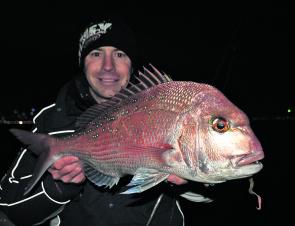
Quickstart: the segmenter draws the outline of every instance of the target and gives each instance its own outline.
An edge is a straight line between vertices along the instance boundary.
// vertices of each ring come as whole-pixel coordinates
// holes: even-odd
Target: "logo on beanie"
[[[110,30],[112,26],[112,23],[106,22],[101,22],[103,23],[95,24],[86,29],[82,35],[79,42],[79,62],[80,60],[82,51],[87,45],[93,41],[94,41],[101,37],[101,35],[107,33],[107,30]]]

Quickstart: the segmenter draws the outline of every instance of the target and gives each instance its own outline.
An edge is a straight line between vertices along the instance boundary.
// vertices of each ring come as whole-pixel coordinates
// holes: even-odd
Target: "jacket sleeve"
[[[26,149],[20,151],[10,168],[2,178],[0,184],[0,211],[3,211],[12,222],[17,225],[34,225],[54,217],[63,210],[64,206],[72,199],[79,195],[83,186],[74,184],[68,184],[54,180],[50,174],[46,172],[35,186],[31,192],[25,196],[23,195],[25,188],[31,177],[37,160],[37,157],[30,151]]]
[[[4,212],[12,222],[18,225],[32,225],[41,222],[58,214],[63,209],[64,205],[71,201],[69,200],[78,194],[81,186],[72,184],[66,184],[54,180],[49,173],[45,174],[39,184],[26,196],[23,195],[26,186],[31,177],[36,158],[26,149],[19,153],[19,154],[9,170],[2,178],[0,186],[0,210]]]

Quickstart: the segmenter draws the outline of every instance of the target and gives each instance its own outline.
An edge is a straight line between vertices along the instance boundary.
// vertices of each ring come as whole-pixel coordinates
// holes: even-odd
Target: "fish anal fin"
[[[160,172],[159,171],[155,169],[143,168],[139,168],[136,172],[130,183],[126,186],[132,187],[127,190],[121,193],[121,194],[125,194],[140,193],[153,187],[168,178],[169,174]]]
[[[87,178],[96,185],[100,187],[101,186],[105,186],[111,188],[115,185],[117,184],[120,179],[120,177],[115,177],[108,175],[102,173],[97,170],[93,167],[87,164],[84,164],[84,171]]]

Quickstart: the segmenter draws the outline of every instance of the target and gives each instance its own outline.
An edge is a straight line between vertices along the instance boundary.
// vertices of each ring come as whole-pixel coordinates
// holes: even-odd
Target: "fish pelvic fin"
[[[50,152],[50,142],[51,144],[54,138],[50,137],[50,136],[45,134],[33,133],[28,131],[17,129],[10,129],[10,132],[14,135],[15,135],[17,139],[28,146],[27,148],[34,153],[39,156],[33,172],[33,176],[32,177],[25,188],[24,195],[27,195],[33,188],[42,176],[47,169],[49,168],[51,164],[57,160],[58,159],[52,157],[53,153]]]
[[[153,187],[168,178],[169,174],[160,172],[159,171],[155,169],[143,168],[141,168],[137,169],[134,176],[131,181],[127,186],[129,187],[133,187],[119,194],[125,194],[140,193]]]
[[[119,183],[118,182],[120,179],[120,177],[115,177],[108,175],[102,173],[98,171],[93,167],[86,163],[84,163],[84,172],[87,178],[96,185],[100,187],[101,186],[105,186],[111,188],[115,185]]]
[[[193,192],[187,191],[189,192],[186,192],[180,195],[182,197],[190,201],[197,202],[204,202],[208,203],[213,201],[213,200],[200,194],[198,194]]]

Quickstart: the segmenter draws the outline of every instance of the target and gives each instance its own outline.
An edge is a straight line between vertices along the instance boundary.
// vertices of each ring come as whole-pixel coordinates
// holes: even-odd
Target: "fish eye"
[[[212,120],[212,124],[211,124],[213,129],[218,132],[221,133],[223,133],[229,130],[230,128],[229,122],[225,119],[222,117],[217,117]]]

